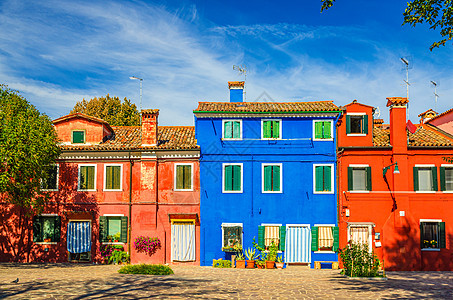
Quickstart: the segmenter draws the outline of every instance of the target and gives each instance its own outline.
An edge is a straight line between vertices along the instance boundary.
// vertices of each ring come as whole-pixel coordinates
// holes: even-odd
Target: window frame
[[[437,169],[436,165],[432,164],[415,164],[413,168],[413,175],[414,191],[417,193],[436,193],[438,190],[438,186]],[[431,179],[431,182],[432,190],[419,190],[420,186],[420,178],[419,174],[420,168],[426,169],[427,168],[431,168],[431,172],[433,167],[434,169],[435,167],[435,171],[436,172],[432,173]],[[415,168],[417,171],[417,184],[415,187],[415,177],[414,179],[415,173]]]
[[[97,191],[97,164],[78,164],[78,176],[77,187],[77,191]],[[94,166],[94,189],[81,189],[80,184],[80,179],[81,175],[80,170],[82,166],[88,166],[86,167],[93,166]]]
[[[283,170],[282,163],[262,163],[261,172],[262,193],[271,193],[269,194],[278,193],[283,193]],[[279,166],[280,168],[280,190],[278,191],[265,191],[265,175],[264,171],[266,166]]]
[[[278,232],[279,236],[278,238],[279,240],[278,249],[277,253],[281,253],[284,251],[280,250],[281,238],[282,240],[280,228],[284,225],[283,224],[271,223],[262,223],[258,226],[267,227],[277,227],[279,228]],[[265,244],[266,236],[266,231],[264,228],[264,243],[263,247],[265,250],[264,252],[266,253],[270,251],[264,248],[266,248]]]
[[[222,193],[243,193],[243,178],[244,172],[243,163],[222,163]],[[226,190],[225,183],[225,167],[228,166],[235,166],[233,165],[237,165],[241,167],[241,189],[237,191],[231,190],[233,191]]]
[[[365,125],[365,115],[368,123],[368,116],[366,113],[362,112],[351,112],[346,114],[346,132],[347,136],[367,136],[369,131],[368,124]],[[353,133],[349,132],[349,134],[347,129],[350,128],[350,117],[352,116],[356,116],[354,117],[361,116],[362,118],[362,124],[361,133]],[[365,129],[366,126],[366,131]]]
[[[348,165],[348,191],[351,193],[368,193],[372,191],[372,175],[372,171],[370,165],[366,164],[352,164]],[[349,189],[350,185],[349,180],[351,179],[353,182],[354,172],[352,172],[352,175],[350,179],[349,177],[349,168],[365,168],[366,173],[365,184],[365,190],[354,190],[353,187],[353,183],[351,183],[351,188],[353,189]],[[371,186],[367,186],[370,182]],[[369,174],[368,172],[369,169]]]
[[[56,189],[48,189],[42,188],[42,178],[41,181],[41,186],[40,190],[43,191],[59,191],[59,167],[60,167],[58,163],[54,163],[56,164],[52,164],[49,166],[55,166],[57,167],[56,178]]]
[[[261,140],[281,140],[282,138],[282,119],[261,119]],[[264,135],[264,122],[266,121],[278,121],[279,123],[279,137],[277,138],[265,138]]]
[[[108,163],[109,164],[104,164],[104,177],[103,179],[104,183],[103,187],[103,191],[122,191],[123,175],[123,166],[122,164]],[[106,171],[108,166],[112,167],[116,167],[119,166],[120,168],[120,185],[119,189],[107,189],[107,173]]]
[[[71,130],[71,144],[78,145],[82,145],[86,144],[86,130],[84,129],[73,129],[75,130]],[[74,132],[83,132],[83,142],[81,143],[74,143]]]
[[[368,242],[369,252],[372,252],[373,248],[373,233],[374,223],[371,223],[367,224],[368,223],[359,224],[349,223],[347,227],[347,237],[348,243],[351,239],[352,240],[351,232],[350,228],[367,227],[368,229]]]
[[[312,228],[316,227],[317,229],[317,236],[318,240],[317,242],[318,246],[318,250],[316,251],[312,251],[315,253],[335,253],[337,252],[333,250],[335,246],[335,238],[333,230],[333,228],[338,227],[340,226],[333,224],[314,224],[310,229],[310,244],[312,243],[311,238],[312,240],[312,233],[311,235]],[[319,227],[329,227],[332,229],[332,233],[333,241],[332,250],[319,250]]]
[[[453,164],[441,164],[440,169],[439,167],[440,190],[444,193],[453,193],[453,189],[449,190],[446,189],[446,182],[445,173],[443,174],[441,173],[446,171],[447,168],[452,170],[453,172]],[[443,171],[442,169],[443,167]]]
[[[441,232],[438,232],[437,235],[437,248],[422,248],[422,242],[420,245],[420,250],[423,251],[429,251],[440,252],[441,248],[440,242],[440,238]],[[420,219],[419,222],[420,227],[422,223],[437,223],[438,229],[440,225],[440,223],[444,223],[445,222],[441,220],[443,219]],[[420,233],[420,241],[422,240],[421,231]]]
[[[122,217],[126,217],[125,216],[124,214],[104,214],[100,217],[105,217],[106,219],[107,227],[106,232],[107,230],[107,234],[106,238],[108,235],[108,226],[109,218],[119,218],[122,223]],[[121,224],[120,222],[120,237],[120,238],[118,242],[106,242],[101,240],[100,242],[101,244],[116,245],[122,245],[126,243],[122,242],[121,243],[122,237],[122,233]],[[128,240],[128,236],[129,232],[126,232],[126,241]],[[100,222],[100,218],[99,218],[99,222]],[[128,223],[128,220],[127,221]]]
[[[240,227],[242,228],[241,233],[241,247],[243,247],[243,242],[244,228],[243,223],[223,223],[221,224],[222,236],[222,244],[221,249],[224,249],[225,248],[224,233],[224,227]],[[225,250],[221,250],[223,251]]]
[[[35,217],[54,218],[54,222],[55,222],[55,218],[60,218],[60,222],[59,220],[60,225],[59,234],[60,234],[59,239],[60,241],[56,241],[44,242],[44,240],[35,242],[34,239],[35,241],[34,233],[35,235],[34,228],[34,219],[33,217],[32,226],[32,240],[34,244],[49,245],[55,245],[59,243],[61,240],[61,216],[60,216],[57,214],[40,214]],[[54,240],[55,238],[55,227],[54,229]],[[41,224],[41,228],[42,226],[44,224]],[[40,230],[42,231],[42,227]]]
[[[192,163],[175,163],[174,166],[174,191],[193,191],[193,186],[194,186],[193,182],[194,178],[194,164]],[[177,186],[177,167],[180,166],[187,166],[187,165],[191,166],[191,185],[189,189],[178,189]]]
[[[314,119],[312,123],[312,133],[313,141],[333,141],[333,120],[325,119]],[[322,138],[316,138],[316,123],[319,122],[330,122],[331,125],[330,130],[330,138],[326,139]]]
[[[242,119],[222,119],[222,140],[242,140],[243,138],[243,126]],[[240,124],[240,132],[239,130],[240,137],[238,138],[225,138],[225,123],[228,122],[239,122]]]
[[[334,164],[313,164],[313,193],[316,194],[333,194],[335,193],[335,189],[334,174],[335,173]],[[327,166],[331,167],[331,174],[330,178],[331,182],[331,190],[329,191],[316,191],[316,167],[318,167],[319,166],[323,166],[323,167]]]

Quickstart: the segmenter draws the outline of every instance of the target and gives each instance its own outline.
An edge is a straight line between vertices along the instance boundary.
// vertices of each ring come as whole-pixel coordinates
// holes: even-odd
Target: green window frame
[[[333,122],[329,120],[323,121],[315,120],[314,123],[314,140],[331,140],[333,139],[332,134],[332,124]]]
[[[262,139],[280,139],[281,137],[281,120],[262,120]]]
[[[413,167],[413,175],[414,191],[423,192],[434,192],[438,190],[437,171],[437,167],[433,166],[426,166],[421,165]],[[422,182],[422,180],[424,180],[423,174],[428,175],[429,173],[430,178],[429,182]],[[425,187],[428,186],[428,188]]]
[[[242,193],[242,178],[243,180],[242,172],[243,164],[223,164],[223,192],[226,193]]]
[[[224,120],[222,121],[223,125],[223,139],[231,139],[238,140],[242,139],[242,120]]]
[[[319,165],[315,165],[313,166],[314,170],[314,193],[333,193],[333,168],[333,164],[323,164]]]
[[[122,188],[122,165],[113,165],[109,164],[104,166],[104,190],[107,191],[120,191]]]
[[[48,191],[58,191],[59,178],[59,166],[57,165],[50,165],[46,171],[45,177],[41,179],[41,190]]]
[[[79,165],[78,190],[83,191],[95,191],[96,189],[96,165]]]
[[[128,223],[128,216],[99,216],[99,238],[102,243],[106,243],[115,242],[116,239],[120,243],[127,243]]]
[[[440,168],[440,179],[441,191],[449,191],[449,192],[453,191],[453,165],[442,165]]]
[[[339,249],[339,227],[330,225],[319,225],[311,227],[311,251],[315,252],[318,251],[330,251],[337,252]],[[331,250],[321,249],[319,247],[319,227],[332,227],[333,245]]]
[[[265,193],[281,193],[282,191],[282,164],[262,164],[262,192]]]
[[[445,223],[440,220],[420,220],[420,246],[422,250],[434,250],[444,248],[446,248],[446,240]]]
[[[372,184],[371,167],[367,166],[349,166],[348,169],[348,190],[351,191],[371,191],[372,189]],[[360,173],[364,173],[365,178],[361,179],[365,181],[364,182],[365,189],[357,189],[354,185],[354,176],[361,176]],[[354,172],[357,171],[359,172]]]
[[[193,172],[192,173],[193,168],[193,164],[175,164],[175,191],[177,191],[192,190],[193,188],[192,182]]]
[[[286,226],[269,224],[264,225],[258,226],[258,246],[264,249],[266,248],[265,244],[266,234],[266,227],[269,226],[278,226],[279,228],[279,238],[278,247],[279,251],[285,251],[286,231]]]
[[[33,216],[33,242],[39,243],[44,242],[60,242],[61,228],[61,216],[53,216],[41,215],[39,216]]]
[[[86,140],[86,137],[85,130],[73,130],[72,133],[72,144],[84,144]]]
[[[368,134],[368,115],[364,114],[362,115],[346,115],[346,133],[354,135],[355,134]]]

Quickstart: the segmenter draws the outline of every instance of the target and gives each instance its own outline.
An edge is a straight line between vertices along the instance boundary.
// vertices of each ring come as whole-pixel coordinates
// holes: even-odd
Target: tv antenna
[[[431,81],[431,83],[434,87],[435,103],[435,109],[433,110],[437,111],[437,102],[439,95],[437,93],[437,89],[438,83],[434,81]]]
[[[406,86],[406,92],[407,100],[409,100],[409,85],[410,87],[409,78],[409,60],[403,57],[402,56],[401,60],[405,66],[406,72],[406,80],[402,80],[405,82]],[[406,112],[407,114],[406,119],[408,119],[409,115],[409,101],[407,104],[407,108]]]
[[[380,109],[379,107],[376,107],[373,115],[375,118],[379,118],[381,114]]]
[[[239,74],[243,74],[244,76],[244,88],[243,92],[244,98],[244,102],[246,102],[246,82],[247,70],[245,65],[243,66],[233,65],[233,70],[235,70],[239,72]]]

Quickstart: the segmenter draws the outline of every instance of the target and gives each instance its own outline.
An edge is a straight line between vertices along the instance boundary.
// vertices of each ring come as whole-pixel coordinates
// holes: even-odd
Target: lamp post
[[[384,178],[386,174],[388,170],[389,170],[391,166],[395,165],[395,167],[393,173],[394,174],[400,174],[400,173],[397,162],[394,163],[388,166],[383,169],[383,176]]]
[[[135,76],[130,76],[132,77],[128,77],[132,80],[139,80],[140,82],[140,127],[142,124],[142,83],[143,79],[141,78],[139,78]]]

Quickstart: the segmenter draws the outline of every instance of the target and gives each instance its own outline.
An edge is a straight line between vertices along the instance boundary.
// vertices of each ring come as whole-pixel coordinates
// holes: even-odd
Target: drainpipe
[[[129,170],[130,174],[129,179],[129,209],[128,228],[128,250],[129,256],[131,253],[131,234],[132,214],[132,169],[134,162],[133,162],[131,157],[131,153],[129,151]]]
[[[155,227],[157,230],[158,215],[158,211],[159,207],[158,204],[159,200],[158,181],[159,180],[158,171],[159,171],[158,168],[159,165],[157,153],[156,154],[156,172],[155,176],[156,180],[155,189],[155,195],[156,199],[155,204],[156,202],[155,222]]]

